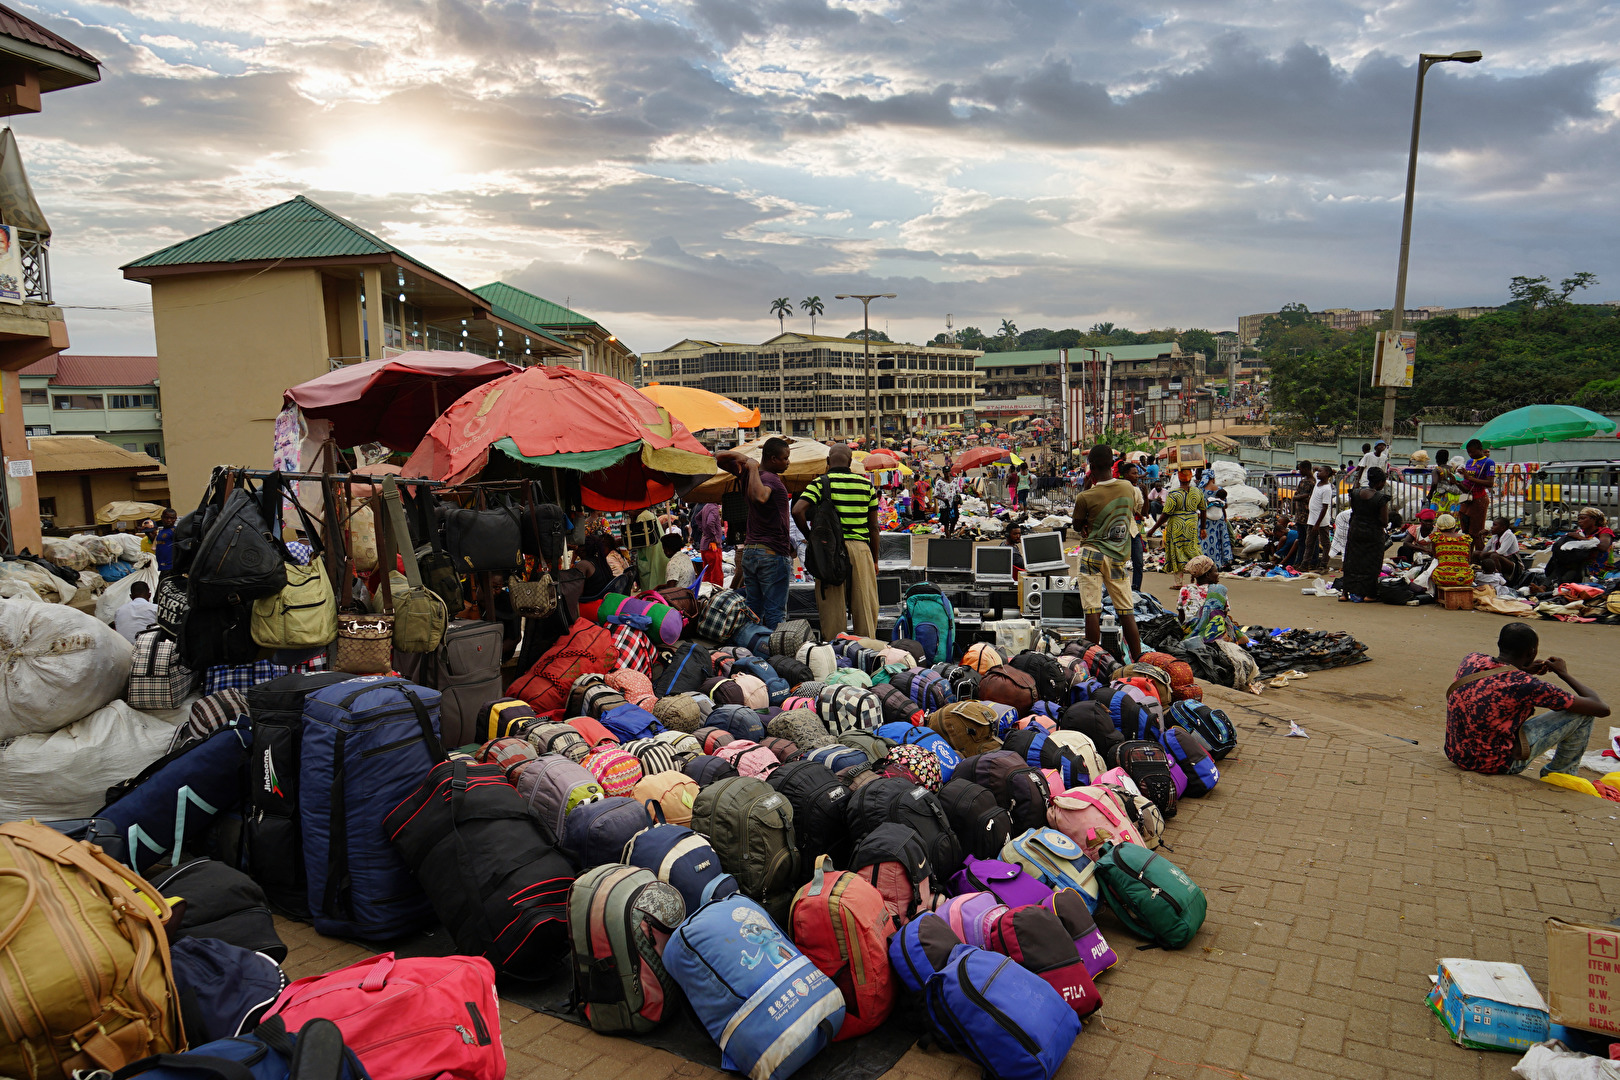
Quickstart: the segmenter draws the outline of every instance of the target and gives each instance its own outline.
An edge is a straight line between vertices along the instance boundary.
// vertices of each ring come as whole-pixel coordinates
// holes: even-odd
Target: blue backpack
[[[923,911],[890,936],[888,951],[891,967],[902,985],[912,992],[921,992],[930,976],[944,967],[954,949],[963,944],[947,920],[934,911]]]
[[[250,1034],[203,1043],[184,1053],[153,1055],[128,1064],[114,1074],[119,1080],[142,1077],[146,1080],[198,1080],[199,1076],[241,1076],[232,1066],[240,1067],[251,1080],[289,1080],[296,1041],[313,1033],[317,1026],[336,1025],[324,1018],[310,1019],[297,1037],[288,1034],[280,1017],[271,1017]],[[344,1045],[339,1080],[370,1080],[370,1076],[352,1049]],[[334,1029],[328,1036],[342,1045],[342,1035]]]
[[[625,703],[605,710],[598,719],[600,723],[616,736],[621,744],[638,739],[651,738],[663,731],[664,727],[649,711],[635,704]]]
[[[621,861],[625,847],[635,835],[654,824],[646,808],[634,798],[621,796],[608,798],[579,805],[568,814],[559,848],[582,869]]]
[[[1064,1061],[1082,1027],[1079,1018],[1057,989],[1038,975],[1020,966],[1013,958],[961,944],[952,951],[944,968],[932,974],[924,986],[925,1002],[931,1026],[941,1042],[975,1063],[992,1080],[1050,1080]]]
[[[1201,797],[1213,791],[1219,780],[1219,771],[1213,758],[1198,737],[1177,724],[1164,731],[1161,744],[1173,762],[1180,766],[1187,779],[1187,784],[1184,794],[1188,797]]]
[[[792,693],[790,685],[767,660],[757,656],[737,659],[731,668],[731,674],[743,673],[752,675],[765,683],[769,697],[769,705],[778,706]]]
[[[719,857],[707,840],[685,826],[659,823],[634,835],[624,850],[624,861],[630,865],[648,870],[680,892],[689,910],[694,910],[703,904],[705,892],[713,882],[720,882],[714,887],[713,895],[727,897],[736,893],[738,886],[735,878],[721,870]]]
[[[865,765],[870,761],[864,752],[841,744],[831,744],[809,752],[805,759],[820,764],[836,774],[844,769]]]
[[[745,648],[751,653],[762,656],[767,650],[771,630],[758,623],[752,622],[744,622],[731,639],[733,644]]]
[[[915,584],[907,590],[901,614],[892,631],[891,640],[908,638],[919,642],[927,652],[929,664],[954,660],[957,656],[955,636],[956,620],[951,603],[936,585],[926,581]]]
[[[214,938],[186,936],[171,944],[171,957],[183,1028],[189,1041],[198,1043],[227,1038],[252,1030],[289,983],[278,964],[267,955]]]
[[[916,745],[927,750],[935,756],[939,763],[942,775],[941,784],[950,780],[962,757],[939,733],[926,726],[899,722],[885,724],[876,729],[875,734],[898,745]]]
[[[1208,748],[1210,756],[1218,761],[1230,753],[1235,747],[1237,739],[1235,728],[1227,714],[1200,702],[1185,700],[1174,702],[1171,707],[1169,719],[1171,723],[1180,725],[1200,737]]]
[[[706,726],[721,728],[731,734],[735,739],[761,742],[766,736],[765,725],[757,710],[745,705],[720,705],[715,707],[706,720]]]
[[[383,819],[400,803],[415,793],[431,767],[446,758],[437,733],[441,693],[391,676],[364,676],[314,690],[305,698],[303,735],[300,750],[300,813],[310,912],[317,931],[328,936],[380,940],[398,937],[434,923],[435,917],[429,900],[397,850],[388,841]]]
[[[746,1074],[752,1080],[785,1080],[833,1041],[842,1026],[845,1013],[844,1000],[831,978],[800,952],[758,903],[740,895],[706,901],[677,928],[664,949],[663,963],[722,1052],[721,1068]]]
[[[159,759],[133,779],[108,791],[109,803],[92,816],[110,821],[118,836],[126,842],[129,866],[143,874],[160,861],[180,862],[184,851],[198,851],[207,832],[220,815],[238,807],[243,797],[241,772],[252,741],[245,717],[216,732],[203,741]]]

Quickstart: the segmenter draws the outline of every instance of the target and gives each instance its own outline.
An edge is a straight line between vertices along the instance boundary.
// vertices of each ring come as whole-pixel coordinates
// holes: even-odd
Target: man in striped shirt
[[[827,473],[813,480],[793,505],[793,517],[800,531],[808,537],[811,532],[810,515],[828,493],[838,513],[849,561],[849,578],[842,586],[819,583],[816,592],[822,638],[829,640],[845,630],[847,619],[858,636],[875,636],[878,608],[875,564],[879,533],[877,521],[878,497],[875,487],[865,476],[849,471],[853,455],[846,444],[835,444],[830,447]]]

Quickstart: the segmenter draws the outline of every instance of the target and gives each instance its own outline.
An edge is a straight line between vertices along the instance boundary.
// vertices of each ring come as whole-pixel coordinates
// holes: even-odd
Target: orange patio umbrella
[[[640,393],[675,417],[690,431],[726,428],[755,428],[760,424],[761,414],[757,408],[751,409],[731,399],[696,387],[676,386],[653,383],[641,389]]]

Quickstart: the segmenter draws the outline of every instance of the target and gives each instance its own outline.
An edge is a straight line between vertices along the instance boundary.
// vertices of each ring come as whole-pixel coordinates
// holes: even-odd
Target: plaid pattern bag
[[[216,732],[234,724],[238,718],[250,716],[244,693],[235,689],[226,689],[193,702],[189,719],[178,727],[171,741],[169,754],[203,741]]]
[[[181,662],[178,643],[161,629],[154,628],[136,635],[133,656],[125,697],[129,705],[139,710],[166,710],[178,708],[196,681],[195,674]]]
[[[620,667],[650,675],[652,667],[659,653],[649,636],[641,631],[627,625],[614,625],[609,627]]]
[[[691,625],[692,636],[715,642],[730,642],[744,622],[758,622],[758,617],[748,608],[742,592],[727,589],[714,592],[702,606],[698,615]]]
[[[212,695],[227,689],[245,690],[274,678],[296,672],[300,673],[327,670],[326,655],[320,654],[293,666],[279,665],[265,659],[242,665],[217,665],[206,669],[204,684],[204,695]]]

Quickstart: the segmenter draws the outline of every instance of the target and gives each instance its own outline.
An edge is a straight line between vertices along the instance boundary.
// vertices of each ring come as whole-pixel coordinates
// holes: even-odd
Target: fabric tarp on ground
[[[910,1027],[901,1007],[897,1007],[895,1014],[870,1034],[830,1045],[794,1073],[795,1080],[874,1080],[893,1068],[924,1032]],[[529,981],[500,976],[497,981],[498,996],[521,1006],[581,1026],[588,1026],[582,1014],[571,1007],[573,984],[571,964],[564,959],[539,980]],[[613,1036],[672,1053],[684,1059],[717,1070],[721,1068],[719,1048],[685,1005],[651,1032],[644,1034],[620,1034]],[[449,933],[439,928],[390,943],[354,942],[365,948],[394,952],[399,956],[446,956],[456,952]]]

